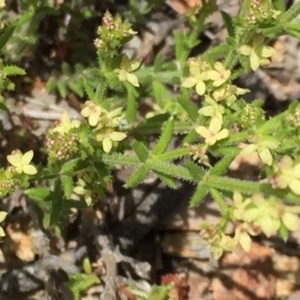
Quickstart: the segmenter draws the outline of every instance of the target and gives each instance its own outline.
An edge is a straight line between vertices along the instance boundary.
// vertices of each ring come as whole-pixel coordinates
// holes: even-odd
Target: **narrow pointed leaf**
[[[285,10],[285,6],[282,0],[272,0],[272,3],[275,10],[280,10],[278,11],[284,12]]]
[[[197,108],[186,95],[181,95],[183,96],[178,96],[177,99],[178,102],[186,112],[190,118],[191,120],[195,122],[199,116],[198,114],[198,110]]]
[[[11,65],[12,66],[6,66],[3,68],[3,72],[5,76],[20,75],[24,75],[26,74],[25,70],[19,67]]]
[[[220,175],[224,173],[228,168],[228,167],[233,160],[236,156],[236,153],[234,152],[226,155],[218,162],[213,166],[209,173],[212,175]]]
[[[88,163],[87,162],[82,160],[79,158],[74,158],[76,159],[72,159],[63,164],[62,168],[61,169],[61,173],[66,173],[75,172],[83,169],[87,167],[88,165]]]
[[[130,188],[134,187],[143,182],[143,181],[147,176],[149,172],[149,171],[146,166],[143,165],[132,174],[127,180],[124,186],[126,188]]]
[[[193,179],[191,175],[187,169],[185,167],[177,165],[163,161],[159,161],[152,159],[148,159],[146,163],[148,168],[154,171],[162,173],[162,174],[170,176],[174,178],[190,181],[194,180]]]
[[[211,188],[209,189],[210,193],[220,208],[222,213],[222,214],[226,213],[228,209],[228,207],[222,196],[219,191],[214,188]]]
[[[208,177],[208,178],[205,182],[206,185],[212,188],[215,188],[221,190],[233,192],[235,191],[238,192],[245,194],[251,194],[256,193],[260,191],[260,186],[258,182],[250,181],[235,179],[223,176],[218,176],[212,175]]]
[[[142,142],[139,142],[135,140],[132,143],[132,147],[139,159],[143,162],[145,162],[147,159],[149,155],[148,153],[148,149],[146,147]]]
[[[72,193],[73,187],[73,180],[71,176],[62,175],[61,177],[61,181],[64,194],[67,199],[69,199]]]
[[[235,32],[234,29],[232,21],[232,18],[224,11],[222,10],[220,11],[226,27],[228,34],[228,36],[233,37],[234,37]]]
[[[24,194],[31,198],[33,200],[37,202],[44,201],[51,193],[50,189],[47,187],[41,187],[37,188],[33,188],[27,189],[24,191]]]
[[[158,141],[154,147],[152,151],[152,153],[153,155],[162,154],[166,149],[169,144],[172,137],[174,122],[174,120],[175,119],[171,118],[166,122],[165,122],[162,128],[162,133]]]
[[[205,185],[199,184],[190,201],[190,207],[195,207],[199,205],[205,198],[208,193],[208,189]]]
[[[15,29],[15,26],[10,26],[12,27],[7,27],[3,29],[5,30],[1,30],[2,34],[0,36],[0,50],[4,47],[8,40],[11,36],[13,33]]]
[[[160,180],[164,182],[169,188],[174,189],[176,188],[176,184],[174,180],[171,176],[166,175],[159,172],[155,172],[155,174],[157,174]]]
[[[136,118],[137,99],[137,95],[135,90],[131,85],[127,85],[127,101],[126,116],[127,122],[130,124],[134,123]]]
[[[258,131],[262,134],[266,134],[270,132],[274,131],[279,127],[282,125],[282,121],[285,116],[286,116],[285,112],[283,113],[281,113],[273,117],[268,120],[260,127]]]
[[[85,78],[83,81],[83,85],[86,93],[90,101],[91,99],[91,101],[94,100],[96,95],[94,91],[93,92],[93,88],[90,84]]]
[[[195,181],[200,181],[203,177],[205,175],[205,171],[199,166],[197,165],[193,162],[189,160],[186,160],[184,164],[186,168],[187,168],[189,172],[192,176]]]

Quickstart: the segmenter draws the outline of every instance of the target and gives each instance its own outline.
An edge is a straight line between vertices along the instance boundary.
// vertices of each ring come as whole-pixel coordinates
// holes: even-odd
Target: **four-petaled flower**
[[[206,89],[206,85],[204,81],[210,80],[209,79],[205,64],[203,63],[201,59],[190,59],[189,62],[189,71],[191,76],[187,78],[184,79],[181,85],[182,87],[189,88],[196,86],[196,90],[197,94],[201,96],[205,93]]]
[[[206,102],[211,105],[201,107],[203,108],[199,109],[198,113],[202,115],[207,116],[214,118],[214,117],[219,118],[222,120],[222,115],[224,114],[225,110],[225,108],[221,105],[220,105],[210,97],[208,96],[205,97],[205,102]]]
[[[223,84],[229,79],[231,75],[231,71],[230,70],[226,70],[221,62],[216,62],[214,66],[215,70],[213,70],[207,71],[207,76],[208,74],[209,79],[213,80],[213,86],[215,87],[219,87]]]
[[[81,111],[81,115],[86,118],[88,118],[88,121],[89,125],[93,127],[97,125],[100,119],[102,112],[102,108],[93,102],[91,101],[86,101],[85,104],[84,108]]]
[[[76,194],[84,196],[85,202],[86,202],[88,206],[90,206],[92,202],[92,196],[91,198],[92,192],[90,190],[85,188],[86,187],[86,183],[83,179],[79,178],[78,180],[78,184],[77,186],[73,188],[73,190]]]
[[[127,81],[136,87],[139,87],[139,84],[138,79],[136,75],[131,72],[133,72],[138,69],[141,63],[141,60],[137,59],[130,61],[127,55],[125,54],[124,54],[121,62],[120,69],[117,69],[118,73],[118,77],[120,81]]]
[[[126,138],[126,134],[122,132],[119,132],[108,130],[106,132],[100,133],[96,135],[96,140],[101,141],[102,143],[103,148],[104,152],[108,153],[111,151],[112,147],[112,142],[117,142],[121,141]]]
[[[250,64],[251,68],[253,71],[257,70],[260,65],[267,65],[269,62],[269,58],[273,55],[274,51],[273,47],[263,45],[264,41],[264,36],[261,34],[257,34],[253,39],[253,41],[252,46],[248,45],[242,45],[239,49],[239,51],[242,55],[251,57],[250,58]]]
[[[61,134],[63,134],[67,133],[73,128],[77,128],[80,126],[81,122],[78,120],[73,120],[71,121],[66,111],[64,111],[61,118],[58,122],[58,125],[51,130],[53,132],[57,132]]]
[[[8,162],[13,166],[13,170],[19,174],[24,173],[30,175],[34,175],[37,173],[37,169],[32,165],[30,163],[32,159],[34,154],[32,150],[29,151],[24,154],[19,150],[18,149],[13,151],[12,152],[9,156],[8,154],[7,158]]]
[[[228,129],[222,129],[221,131],[222,125],[222,120],[219,118],[212,118],[208,129],[206,127],[202,126],[198,126],[194,129],[198,134],[205,138],[205,143],[210,146],[214,145],[217,141],[224,139],[228,137],[229,133]]]
[[[255,143],[247,145],[245,148],[244,147],[240,153],[242,155],[251,154],[257,152],[259,157],[261,161],[268,165],[272,165],[273,159],[270,149],[273,150],[277,148],[279,144],[279,142],[274,139],[270,138],[264,140],[257,137],[254,138],[254,142]]]
[[[296,164],[294,167],[292,158],[286,155],[281,159],[281,160],[275,167],[277,170],[275,177],[275,188],[284,189],[288,187],[292,190],[291,191],[297,195],[300,195],[300,164]]]

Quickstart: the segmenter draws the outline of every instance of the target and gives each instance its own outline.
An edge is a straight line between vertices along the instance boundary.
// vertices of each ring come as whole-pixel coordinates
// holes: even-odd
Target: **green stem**
[[[181,148],[161,154],[154,156],[159,160],[172,160],[177,158],[181,158],[183,156],[190,154],[190,150],[186,148]]]

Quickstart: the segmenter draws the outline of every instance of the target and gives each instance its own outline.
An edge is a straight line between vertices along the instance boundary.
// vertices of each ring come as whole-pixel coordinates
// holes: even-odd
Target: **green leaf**
[[[289,28],[286,29],[289,34],[297,38],[298,39],[300,39],[300,31],[295,29]]]
[[[79,171],[84,169],[88,167],[88,163],[87,162],[82,160],[79,158],[74,158],[76,159],[72,159],[63,164],[61,168],[61,173],[69,173]]]
[[[57,88],[59,92],[61,97],[64,98],[66,97],[67,93],[67,82],[65,81],[59,81],[57,85]]]
[[[1,102],[0,103],[0,110],[2,110],[8,112],[9,112],[9,110],[5,104]]]
[[[275,10],[280,10],[278,11],[284,12],[285,10],[285,6],[282,0],[272,0],[272,3]]]
[[[24,75],[26,74],[25,70],[16,66],[10,65],[12,66],[5,66],[3,69],[3,73],[5,76],[20,75]]]
[[[144,165],[143,165],[130,176],[127,180],[124,186],[126,188],[132,188],[136,186],[142,182],[148,175],[149,171],[147,167]]]
[[[169,188],[174,189],[176,188],[176,184],[174,180],[171,176],[166,175],[159,172],[155,172],[155,174],[157,174],[160,180],[164,182]]]
[[[91,84],[85,79],[84,78],[83,83],[84,88],[89,100],[93,101],[95,99],[96,95]]]
[[[228,36],[233,37],[234,37],[235,34],[233,25],[231,16],[224,11],[222,9],[220,12],[224,21],[228,34]]]
[[[183,156],[188,155],[190,154],[190,150],[187,148],[179,148],[172,151],[166,152],[162,154],[156,155],[156,159],[161,160],[173,160],[178,158],[182,158]]]
[[[209,189],[210,193],[220,208],[222,213],[223,214],[224,214],[228,211],[228,207],[222,196],[219,192],[219,191],[213,188],[211,188]]]
[[[142,162],[146,162],[146,161],[148,157],[149,156],[147,147],[141,142],[134,140],[132,143],[132,147],[138,157]]]
[[[208,193],[208,189],[205,185],[201,184],[198,184],[197,188],[192,197],[190,201],[190,207],[195,207],[199,205],[205,198]]]
[[[211,175],[206,179],[205,183],[207,186],[221,190],[233,192],[236,191],[245,194],[251,194],[256,193],[260,191],[260,186],[258,182],[250,181],[235,179],[224,176],[221,176]]]
[[[137,95],[136,91],[132,85],[126,85],[127,89],[127,102],[126,117],[127,121],[129,124],[133,124],[135,122],[137,109]]]
[[[155,73],[159,72],[162,68],[163,64],[162,54],[160,53],[159,52],[155,59],[154,64],[154,71]]]
[[[72,193],[73,189],[73,180],[71,176],[61,175],[63,176],[60,176],[61,181],[63,189],[64,194],[67,199],[69,199]]]
[[[56,89],[57,85],[57,79],[54,77],[50,77],[50,78],[47,83],[46,85],[46,89],[49,93],[50,92]]]
[[[199,166],[190,160],[186,160],[184,164],[185,166],[188,170],[192,176],[194,180],[199,182],[205,175],[205,171]]]
[[[25,196],[26,195],[33,200],[37,202],[45,201],[46,198],[50,196],[51,192],[49,188],[47,187],[37,187],[39,188],[34,188],[26,189],[24,192]]]
[[[148,159],[146,163],[147,167],[155,172],[158,172],[171,177],[188,181],[192,181],[193,179],[189,172],[185,167],[178,165],[177,165],[163,161],[159,161],[155,159]]]
[[[15,26],[10,26],[12,27],[5,27],[3,28],[5,29],[1,30],[0,41],[0,50],[4,47],[7,42],[12,35],[15,29]]]
[[[175,119],[171,118],[166,122],[165,122],[162,128],[162,133],[158,141],[154,147],[152,151],[152,155],[156,155],[161,154],[166,150],[169,144],[172,137],[173,130],[174,124],[174,120]]]
[[[226,155],[213,166],[209,173],[211,175],[220,175],[224,173],[228,168],[230,164],[236,156],[236,153],[234,152]]]
[[[277,128],[281,126],[282,126],[282,121],[286,114],[287,113],[283,112],[271,118],[264,123],[258,130],[258,132],[262,134],[266,134],[270,132],[276,131]]]
[[[81,97],[85,96],[84,95],[84,93],[81,83],[77,81],[77,82],[70,81],[69,84],[70,89],[76,94]]]
[[[197,108],[191,101],[188,97],[187,95],[180,95],[182,96],[178,96],[177,99],[178,102],[186,112],[190,118],[191,120],[195,122],[199,116],[198,114],[198,110]]]

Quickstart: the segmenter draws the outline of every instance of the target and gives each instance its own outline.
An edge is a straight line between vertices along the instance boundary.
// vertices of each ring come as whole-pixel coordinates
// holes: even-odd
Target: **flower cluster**
[[[255,194],[248,198],[244,199],[240,193],[234,191],[233,198],[233,203],[229,215],[223,218],[220,223],[211,229],[211,226],[203,224],[201,231],[201,235],[211,248],[211,250],[215,257],[218,258],[222,255],[224,251],[234,251],[239,244],[246,252],[250,250],[252,240],[251,237],[263,234],[269,237],[276,235],[279,231],[284,232],[297,230],[298,222],[297,216],[300,212],[300,207],[296,206],[290,206],[286,205],[274,197],[266,198],[261,194]],[[226,235],[224,232],[224,226],[229,220],[234,222],[234,235]],[[226,221],[226,217],[229,219]]]
[[[125,41],[132,36],[137,33],[131,29],[129,22],[123,22],[120,16],[114,17],[107,11],[102,19],[102,25],[98,27],[97,32],[99,37],[95,39],[94,44],[98,51],[104,51],[108,53],[113,50],[114,50],[121,44]]]
[[[78,151],[78,146],[79,140],[78,131],[81,124],[80,120],[73,120],[71,121],[67,113],[68,112],[64,112],[60,120],[56,122],[56,126],[53,129],[49,130],[48,134],[46,138],[46,146],[48,155],[50,160],[65,160],[75,156]]]
[[[126,134],[122,132],[114,130],[120,127],[120,122],[122,117],[121,113],[122,109],[121,108],[117,108],[109,112],[105,109],[91,101],[86,101],[84,107],[81,111],[81,115],[86,118],[88,118],[89,125],[93,127],[93,132],[97,141],[101,142],[103,147],[104,152],[109,153],[111,150],[114,142],[119,142],[126,138]]]
[[[274,9],[270,0],[246,0],[244,6],[244,11],[246,15],[246,20],[248,24],[253,25],[268,21],[274,19],[275,19],[280,15],[280,11],[278,11]]]
[[[265,120],[265,116],[263,111],[262,109],[258,107],[254,107],[248,104],[246,104],[244,108],[241,110],[240,115],[240,124],[243,129],[250,128],[254,128],[255,125],[260,122]]]
[[[299,195],[300,195],[300,163],[294,165],[292,158],[289,156],[285,155],[274,167],[274,174],[270,180],[270,183],[274,189],[284,189],[289,188],[294,194]]]
[[[240,54],[245,56],[249,56],[250,60],[250,66],[253,71],[256,71],[259,67],[260,65],[265,66],[269,65],[270,61],[270,58],[274,53],[275,52],[273,48],[269,46],[266,46],[262,43],[264,43],[264,36],[261,34],[256,34],[254,37],[251,45],[242,45],[239,49]]]

